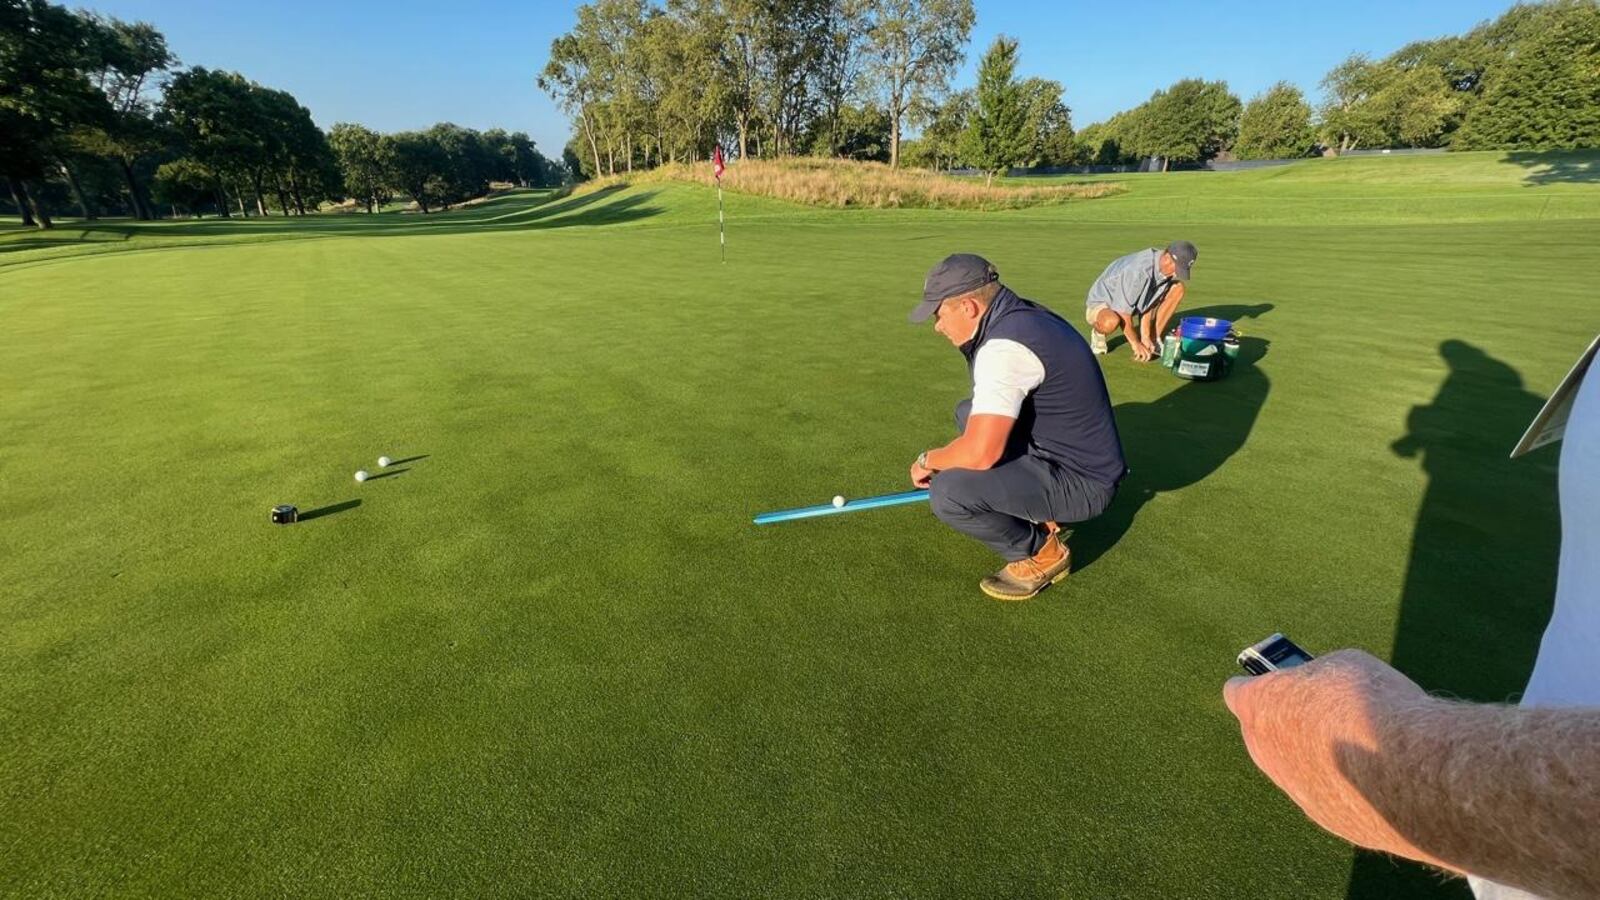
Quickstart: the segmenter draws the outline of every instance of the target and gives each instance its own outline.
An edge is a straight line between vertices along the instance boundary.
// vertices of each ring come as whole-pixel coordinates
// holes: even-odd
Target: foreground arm
[[[1156,338],[1159,342],[1161,336],[1166,335],[1169,322],[1184,298],[1186,291],[1185,283],[1179,282],[1170,287],[1167,295],[1155,311],[1157,320],[1156,325]]]
[[[1600,897],[1600,728],[1600,709],[1536,709],[1452,702],[1430,697],[1403,675],[1361,651],[1341,651],[1298,668],[1250,679],[1232,678],[1225,688],[1225,700],[1240,722],[1247,749],[1255,763],[1319,825],[1355,843],[1554,897]]]

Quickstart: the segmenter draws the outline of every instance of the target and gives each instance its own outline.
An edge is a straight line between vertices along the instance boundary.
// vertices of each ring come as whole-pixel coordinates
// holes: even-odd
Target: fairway
[[[1315,827],[1251,765],[1219,693],[1240,648],[1280,630],[1313,652],[1362,645],[1436,692],[1501,701],[1521,690],[1550,608],[1558,543],[1554,449],[1506,459],[1546,394],[1600,328],[1600,156],[1461,155],[1332,161],[1250,172],[1123,176],[1120,196],[1007,212],[818,209],[729,194],[727,263],[718,264],[715,192],[695,185],[645,184],[565,197],[530,190],[444,214],[93,223],[0,234],[0,895],[714,895],[719,896],[1460,897],[1467,891],[1408,864],[1362,855]],[[1202,250],[1185,309],[1239,320],[1247,362],[1221,383],[1187,383],[1118,349],[1102,359],[1131,471],[1109,513],[1073,533],[1074,574],[1029,604],[995,604],[975,589],[998,560],[915,504],[761,527],[755,513],[904,490],[915,453],[952,437],[951,409],[971,388],[962,358],[928,328],[904,323],[929,266],[951,251],[983,253],[1016,291],[1081,324],[1084,291],[1112,257],[1181,237]],[[316,514],[291,528],[268,523],[279,502]],[[402,461],[364,485],[351,476],[384,454]]]

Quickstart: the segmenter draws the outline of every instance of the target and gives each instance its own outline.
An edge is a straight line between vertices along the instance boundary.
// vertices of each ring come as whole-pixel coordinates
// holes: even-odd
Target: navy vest
[[[989,340],[1008,339],[1026,347],[1037,356],[1045,368],[1045,380],[1026,397],[1013,430],[1012,439],[1026,438],[1028,452],[1045,458],[1088,479],[1109,486],[1117,485],[1127,470],[1102,371],[1084,338],[1066,321],[1044,307],[1022,298],[1003,285],[984,315],[973,338],[960,348],[971,371],[978,350]]]

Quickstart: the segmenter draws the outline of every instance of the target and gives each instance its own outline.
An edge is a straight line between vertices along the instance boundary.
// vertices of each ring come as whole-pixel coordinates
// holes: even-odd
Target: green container
[[[1169,368],[1174,366],[1179,354],[1179,340],[1175,330],[1165,336],[1162,343],[1162,350],[1160,360],[1162,366]]]

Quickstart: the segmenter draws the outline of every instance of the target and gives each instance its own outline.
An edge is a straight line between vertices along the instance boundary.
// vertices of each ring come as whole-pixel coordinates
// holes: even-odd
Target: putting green
[[[445,215],[62,225],[54,235],[0,231],[0,857],[0,892],[11,895],[708,894],[726,895],[1463,896],[1422,871],[1360,856],[1314,827],[1251,767],[1218,693],[1240,647],[1280,629],[1314,651],[1364,645],[1433,689],[1485,700],[1513,696],[1528,672],[1551,598],[1557,543],[1554,450],[1505,459],[1521,429],[1600,323],[1588,274],[1600,264],[1600,195],[1589,156],[1514,162],[1479,154],[1216,175],[1127,176],[1124,196],[1008,213],[818,210],[730,195],[728,263],[717,264],[714,194],[694,186],[648,186],[560,199],[529,192]],[[975,586],[997,560],[914,505],[757,528],[752,513],[901,489],[915,453],[948,438],[967,375],[958,355],[931,331],[903,323],[929,264],[957,249],[986,254],[1013,288],[1078,320],[1085,288],[1111,257],[1181,236],[1202,249],[1188,308],[1240,319],[1251,363],[1218,384],[1184,383],[1117,350],[1103,361],[1133,471],[1110,513],[1071,536],[1078,572],[1028,605],[993,604]],[[362,486],[351,475],[383,453],[404,461]],[[277,502],[316,516],[290,528],[267,522]]]

